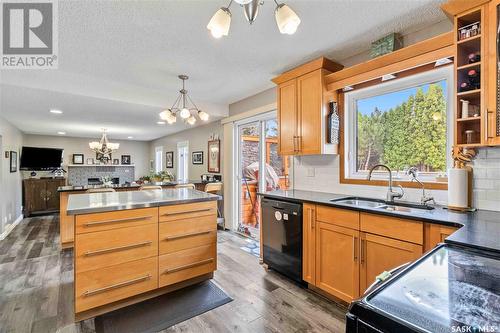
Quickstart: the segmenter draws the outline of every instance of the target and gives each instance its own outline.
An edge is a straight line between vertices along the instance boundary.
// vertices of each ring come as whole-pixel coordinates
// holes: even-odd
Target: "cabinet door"
[[[444,239],[456,231],[459,228],[429,223],[425,225],[425,234],[424,251],[428,251],[432,249],[439,243],[444,242]]]
[[[487,44],[488,51],[487,56],[488,61],[487,64],[488,73],[487,82],[487,106],[486,123],[487,143],[490,145],[500,145],[500,87],[499,83],[500,79],[500,69],[498,63],[500,60],[500,55],[499,53],[500,45],[497,41],[497,33],[499,25],[500,0],[494,0],[489,3],[488,11]]]
[[[58,187],[64,185],[64,183],[57,179],[53,179],[55,180],[47,180],[46,185],[46,194],[47,210],[59,210],[60,202],[59,194],[57,191]]]
[[[294,79],[281,84],[278,88],[278,112],[279,134],[279,155],[293,155],[297,153],[296,137],[297,129],[297,87],[296,80]]]
[[[355,298],[359,296],[359,274],[358,249],[359,231],[322,222],[316,222],[316,286],[321,289],[347,302],[351,301]]]
[[[360,292],[364,293],[367,288],[375,281],[376,276],[384,271],[388,271],[401,265],[418,259],[422,254],[422,246],[407,242],[401,241],[386,237],[361,232],[360,263]]]
[[[321,154],[321,141],[323,128],[321,119],[323,112],[322,97],[323,93],[322,74],[322,70],[318,70],[302,76],[297,79],[298,115],[298,143],[300,154],[306,155],[311,154]]]
[[[313,285],[316,283],[315,278],[315,263],[316,259],[315,255],[316,247],[316,236],[315,232],[316,216],[316,206],[312,204],[304,204],[303,209],[303,280]]]
[[[27,180],[24,182],[25,198],[25,204],[26,210],[30,215],[31,212],[44,211],[46,210],[46,188],[45,181],[36,179],[31,180]]]

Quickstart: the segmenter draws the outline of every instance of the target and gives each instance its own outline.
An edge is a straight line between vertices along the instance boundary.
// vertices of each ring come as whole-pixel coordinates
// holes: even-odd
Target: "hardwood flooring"
[[[233,233],[227,232],[218,232],[218,269],[215,273],[214,281],[232,297],[234,301],[165,330],[164,333],[183,332],[288,332],[344,332],[345,323],[344,318],[346,309],[294,284],[272,271],[266,272],[262,266],[258,264],[258,258],[240,249],[245,243],[245,239]],[[40,332],[81,333],[94,332],[93,319],[75,324],[73,320],[73,255],[71,250],[61,251],[59,246],[58,215],[25,219],[16,227],[6,239],[0,242],[0,332]]]

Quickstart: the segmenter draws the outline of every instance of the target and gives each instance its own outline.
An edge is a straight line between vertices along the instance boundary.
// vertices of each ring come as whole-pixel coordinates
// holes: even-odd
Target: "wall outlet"
[[[307,168],[307,176],[310,177],[315,177],[315,168]]]

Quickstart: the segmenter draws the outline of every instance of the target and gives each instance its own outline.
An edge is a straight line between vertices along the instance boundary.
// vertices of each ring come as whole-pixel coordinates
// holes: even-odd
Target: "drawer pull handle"
[[[201,212],[209,211],[213,210],[210,208],[206,208],[208,209],[202,209],[187,211],[178,212],[166,213],[162,214],[162,216],[170,216],[184,214],[194,213]]]
[[[199,232],[184,234],[172,236],[169,236],[164,239],[165,241],[169,241],[174,240],[185,238],[193,236],[202,235],[211,233],[213,231],[201,231],[203,232]]]
[[[165,270],[164,273],[165,274],[169,274],[173,273],[187,269],[202,265],[213,262],[215,258],[212,258],[204,260],[194,263],[177,267],[170,269]]]
[[[151,216],[145,216],[143,217],[136,217],[120,219],[110,220],[101,221],[93,222],[89,222],[84,224],[85,227],[98,226],[96,225],[110,224],[114,223],[129,222],[138,221],[146,219],[150,219],[153,217]]]
[[[126,250],[140,247],[147,246],[152,244],[152,241],[147,241],[145,242],[117,247],[99,250],[85,252],[84,256],[91,256],[104,254],[114,252]]]
[[[142,282],[150,279],[151,275],[149,273],[148,275],[134,279],[122,282],[116,284],[101,288],[93,290],[88,290],[83,293],[83,296],[86,297],[105,292],[111,290],[128,286],[134,284]]]

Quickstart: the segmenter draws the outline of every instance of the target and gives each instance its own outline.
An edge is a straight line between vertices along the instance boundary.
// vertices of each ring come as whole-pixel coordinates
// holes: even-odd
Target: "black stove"
[[[463,247],[443,244],[376,287],[360,299],[351,304],[347,317],[346,332],[440,332],[444,333],[457,332],[500,332],[500,257],[496,254],[471,249]]]

